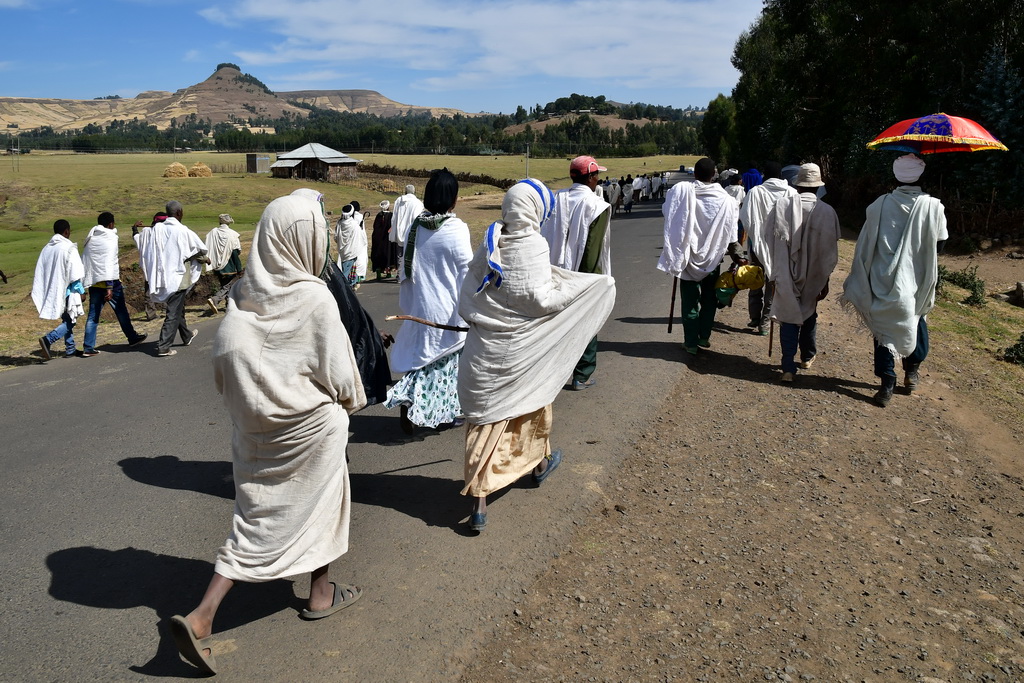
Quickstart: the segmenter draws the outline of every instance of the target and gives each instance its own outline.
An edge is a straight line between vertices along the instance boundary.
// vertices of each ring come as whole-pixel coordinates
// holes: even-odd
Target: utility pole
[[[528,142],[526,145],[526,161],[525,159],[526,167],[526,176],[527,178],[531,177],[529,172],[530,152],[530,146]]]

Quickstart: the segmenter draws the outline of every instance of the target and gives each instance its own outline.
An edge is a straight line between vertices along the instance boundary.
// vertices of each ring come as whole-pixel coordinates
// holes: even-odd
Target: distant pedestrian
[[[218,215],[219,225],[208,232],[205,241],[208,256],[210,260],[209,269],[213,271],[218,278],[219,288],[206,302],[215,315],[218,311],[218,306],[222,305],[234,283],[243,274],[243,265],[241,259],[241,249],[240,234],[229,226],[234,223],[234,219],[228,213]]]
[[[362,215],[353,204],[347,204],[342,208],[341,215],[335,226],[335,236],[338,253],[337,264],[351,286],[356,286],[365,278],[367,242],[362,220]],[[360,263],[363,267],[360,275]]]
[[[555,193],[554,209],[541,226],[541,232],[549,244],[551,264],[569,270],[585,273],[611,275],[611,256],[610,252],[611,232],[611,206],[593,192],[599,180],[599,173],[607,171],[592,156],[579,156],[571,161],[569,171],[573,186]],[[585,349],[574,370],[571,386],[573,390],[585,390],[597,382],[592,376],[597,368],[598,342],[596,334]]]
[[[781,178],[781,170],[778,162],[766,162],[765,167],[765,181],[760,185],[756,186],[746,195],[740,210],[740,220],[748,239],[750,260],[754,265],[760,267],[767,273],[771,268],[771,253],[767,246],[767,238],[764,227],[766,219],[777,202],[782,198],[797,195],[797,190]],[[774,291],[774,284],[768,281],[766,276],[764,287],[749,290],[748,299],[749,327],[754,328],[759,335],[767,337]]]
[[[405,187],[405,193],[396,199],[394,203],[390,241],[396,244],[397,250],[398,276],[399,282],[404,279],[402,264],[404,251],[408,233],[414,221],[424,210],[423,202],[416,197],[414,185],[410,184]]]
[[[375,217],[371,236],[371,249],[370,260],[377,279],[391,277],[397,264],[397,244],[390,242],[390,232],[392,224],[393,215],[388,199],[380,202],[380,210]]]
[[[76,351],[73,330],[78,317],[84,314],[81,296],[86,292],[81,281],[84,276],[84,267],[75,243],[70,241],[70,225],[67,220],[59,219],[53,225],[53,236],[43,248],[36,265],[31,296],[41,318],[50,320],[61,319],[62,323],[38,340],[45,360],[51,359],[51,345],[59,339],[64,338],[66,357],[82,354]]]
[[[742,182],[745,191],[749,193],[752,188],[762,184],[763,180],[763,176],[762,175],[757,167],[757,162],[752,161],[748,163],[747,169],[742,176]]]
[[[817,302],[825,298],[829,291],[829,278],[838,261],[839,220],[834,209],[816,197],[817,188],[823,185],[819,167],[812,163],[804,163],[796,179],[797,196],[786,195],[776,202],[763,227],[767,251],[771,253],[771,268],[766,276],[776,285],[771,317],[780,323],[782,382],[792,383],[798,371],[795,356],[799,350],[801,368],[810,368],[817,356]]]
[[[86,322],[83,357],[92,357],[100,353],[95,347],[99,320],[104,306],[109,303],[130,346],[134,346],[146,339],[147,335],[139,333],[134,329],[126,303],[120,276],[118,237],[113,213],[103,212],[98,217],[96,226],[92,228],[86,238],[83,251],[84,274],[83,283],[89,294],[89,309]]]
[[[156,303],[165,303],[166,312],[157,347],[157,357],[167,357],[175,355],[176,351],[170,348],[177,332],[184,346],[191,345],[199,330],[191,330],[186,326],[184,310],[187,294],[198,281],[204,264],[208,262],[205,243],[195,233],[182,223],[183,207],[178,201],[171,200],[166,205],[167,219],[139,232],[134,236],[139,249],[143,272],[147,282],[149,298]]]
[[[738,210],[735,202],[715,180],[716,166],[713,160],[702,157],[694,167],[695,181],[677,183],[668,191],[662,209],[665,218],[664,233],[664,247],[657,267],[678,280],[682,306],[684,351],[695,356],[700,348],[708,348],[718,302],[716,288],[723,257],[727,252],[738,262],[739,245],[733,242]]]
[[[890,402],[896,385],[895,360],[901,359],[904,372],[904,386],[908,392],[916,391],[919,381],[919,370],[929,351],[927,315],[934,306],[936,285],[938,281],[938,253],[949,236],[942,202],[924,192],[918,182],[925,169],[925,162],[912,153],[897,159],[893,164],[894,175],[901,185],[892,192],[881,196],[867,208],[866,219],[858,238],[849,275],[844,285],[843,304],[857,311],[874,338],[874,371],[882,383],[874,398],[875,403],[884,408]]]

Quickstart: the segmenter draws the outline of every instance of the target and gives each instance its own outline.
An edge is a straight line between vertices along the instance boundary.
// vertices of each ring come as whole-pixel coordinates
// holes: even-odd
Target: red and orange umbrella
[[[966,118],[937,113],[919,118],[904,120],[888,128],[866,145],[869,149],[899,151],[907,153],[926,154],[991,150],[1009,151],[1003,144],[978,123]]]

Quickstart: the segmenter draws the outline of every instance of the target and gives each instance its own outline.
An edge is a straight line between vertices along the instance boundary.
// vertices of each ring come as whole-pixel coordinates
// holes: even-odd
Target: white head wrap
[[[523,232],[540,232],[540,225],[551,213],[554,207],[554,196],[551,190],[539,180],[529,178],[518,182],[507,191],[502,204],[502,220],[494,222],[487,228],[484,239],[488,254],[487,263],[490,269],[477,290],[479,292],[492,283],[497,288],[501,287],[503,272],[499,247],[499,239],[503,232],[507,235]]]
[[[893,172],[897,180],[904,184],[915,183],[923,173],[926,165],[925,162],[914,154],[907,154],[896,159],[893,163]]]
[[[221,224],[225,225],[229,225],[234,223],[233,219],[230,215],[225,213],[219,215],[219,220]]]
[[[384,211],[388,211],[390,207],[390,201],[388,200],[384,200],[380,202],[380,208]]]

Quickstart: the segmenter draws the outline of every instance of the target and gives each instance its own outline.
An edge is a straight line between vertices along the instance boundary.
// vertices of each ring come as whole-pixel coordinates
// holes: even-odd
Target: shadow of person
[[[129,667],[132,671],[158,677],[183,677],[200,675],[197,669],[180,660],[177,648],[165,624],[170,616],[190,611],[200,600],[214,569],[210,562],[158,554],[134,548],[111,550],[93,547],[75,547],[54,552],[47,557],[46,564],[51,574],[49,593],[54,599],[94,608],[122,610],[147,606],[155,611],[160,635],[156,652],[146,664]],[[301,610],[305,603],[295,595],[292,580],[281,580],[262,584],[238,583],[227,597],[215,623],[215,632],[222,632],[269,616],[287,608]]]
[[[446,428],[433,428],[416,426],[413,434],[408,435],[401,431],[400,422],[397,409],[393,414],[385,415],[377,415],[357,413],[350,417],[350,429],[349,444],[365,443],[388,446],[393,445],[400,445],[412,442],[421,442],[446,430]]]
[[[463,522],[469,515],[472,498],[460,495],[464,481],[412,474],[403,475],[386,473],[377,474],[369,473],[357,474],[353,472],[350,476],[353,503],[389,508],[422,521],[429,526],[446,527],[463,534],[467,528]],[[488,496],[489,507],[513,488],[532,488],[528,475],[518,482]]]
[[[599,340],[599,353],[617,353],[621,356],[643,358],[651,358],[672,361],[680,360],[680,356],[683,354],[681,336],[671,341],[650,341],[650,340],[630,342]]]
[[[644,317],[626,316],[624,317],[616,318],[616,321],[628,324],[651,324],[660,325],[667,328],[668,320],[669,320],[667,316],[657,317]],[[679,324],[678,317],[675,322]]]
[[[235,495],[231,461],[184,461],[170,454],[152,457],[134,457],[126,458],[118,462],[126,476],[135,481],[162,488],[191,491],[233,500]]]

